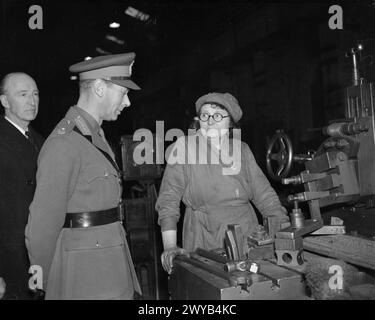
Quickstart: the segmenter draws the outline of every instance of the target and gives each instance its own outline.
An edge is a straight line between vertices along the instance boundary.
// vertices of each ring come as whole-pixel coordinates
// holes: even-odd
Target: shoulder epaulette
[[[55,131],[57,135],[63,135],[68,133],[72,131],[75,125],[75,122],[69,119],[65,118],[60,121],[60,122],[56,127]]]
[[[74,129],[76,125],[80,131],[85,135],[91,135],[91,131],[82,117],[78,115],[78,116],[72,119],[66,118],[62,119],[58,125],[56,126],[55,133],[58,135],[64,135],[70,132]]]

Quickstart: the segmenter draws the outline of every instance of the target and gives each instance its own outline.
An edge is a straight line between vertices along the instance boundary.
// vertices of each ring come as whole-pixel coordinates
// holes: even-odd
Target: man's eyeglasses
[[[199,115],[199,119],[204,122],[206,122],[212,117],[215,122],[219,122],[222,121],[223,118],[229,117],[229,115],[225,116],[219,113],[215,113],[212,115],[206,113],[202,113]]]

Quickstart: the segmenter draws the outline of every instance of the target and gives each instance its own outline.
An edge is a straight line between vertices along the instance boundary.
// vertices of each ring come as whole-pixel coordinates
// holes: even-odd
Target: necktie
[[[25,134],[28,138],[29,141],[37,153],[39,152],[39,149],[31,132],[30,131],[26,131]]]

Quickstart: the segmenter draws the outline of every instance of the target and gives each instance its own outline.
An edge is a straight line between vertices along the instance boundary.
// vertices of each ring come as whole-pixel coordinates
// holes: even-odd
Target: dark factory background
[[[232,92],[238,99],[245,112],[241,124],[243,139],[249,143],[262,165],[267,139],[278,129],[283,128],[291,137],[296,146],[311,138],[308,129],[321,127],[330,119],[343,116],[343,88],[351,82],[351,60],[344,55],[355,43],[362,41],[365,47],[361,65],[368,81],[374,77],[373,53],[375,46],[373,39],[375,6],[372,1],[352,1],[343,3],[343,30],[331,30],[328,26],[329,6],[338,2],[311,2],[211,1],[119,1],[115,0],[97,1],[41,1],[1,0],[1,50],[0,69],[2,74],[16,70],[24,70],[36,79],[41,93],[40,112],[34,126],[47,136],[70,106],[75,104],[78,96],[77,83],[71,80],[68,66],[90,56],[101,55],[96,49],[112,53],[135,51],[137,56],[132,75],[143,90],[129,94],[133,105],[124,112],[116,123],[105,124],[107,135],[112,142],[119,141],[122,134],[129,134],[142,127],[155,130],[155,120],[165,120],[165,130],[172,128],[186,129],[194,116],[194,102],[202,94],[215,90]],[[39,4],[43,10],[43,30],[31,30],[28,25],[31,14],[27,13],[31,4]],[[149,15],[147,22],[132,18],[123,12],[130,5]],[[117,21],[122,25],[116,29],[109,28],[109,23]],[[124,42],[119,44],[107,39],[109,34]]]
[[[260,166],[264,169],[267,144],[277,129],[283,129],[290,136],[296,152],[305,152],[307,148],[316,148],[322,139],[318,130],[332,119],[344,117],[344,89],[351,81],[351,60],[344,55],[360,41],[364,46],[359,66],[362,74],[369,81],[374,81],[375,71],[373,60],[375,49],[375,5],[373,0],[351,1],[274,2],[252,1],[188,1],[156,0],[129,1],[121,0],[36,1],[0,0],[0,75],[15,71],[23,71],[30,74],[37,82],[40,92],[40,112],[32,125],[46,137],[69,108],[78,101],[78,80],[72,80],[67,67],[89,56],[94,57],[106,53],[113,54],[134,51],[137,55],[132,77],[143,90],[130,93],[131,107],[123,112],[116,122],[103,124],[108,139],[120,155],[121,136],[132,134],[136,129],[147,128],[154,132],[157,119],[165,121],[165,131],[171,128],[187,129],[195,114],[194,104],[197,98],[210,91],[230,92],[237,97],[244,112],[241,122],[242,139],[249,144]],[[341,4],[343,11],[343,30],[331,30],[328,25],[330,5]],[[28,12],[30,5],[39,5],[43,10],[43,29],[30,30],[28,21],[32,15]],[[148,15],[148,20],[136,19],[124,13],[129,5]],[[114,29],[108,27],[111,22],[118,22],[121,27]],[[160,281],[165,283],[165,274],[159,270]],[[142,211],[142,203],[132,202],[135,207]]]

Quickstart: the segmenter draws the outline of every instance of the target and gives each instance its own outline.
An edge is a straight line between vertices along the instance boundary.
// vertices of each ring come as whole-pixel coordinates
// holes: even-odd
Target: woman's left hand
[[[161,260],[163,268],[168,274],[171,274],[173,266],[173,259],[174,259],[176,255],[184,255],[188,256],[189,255],[187,251],[186,250],[179,247],[173,247],[171,248],[165,249],[161,256]]]

